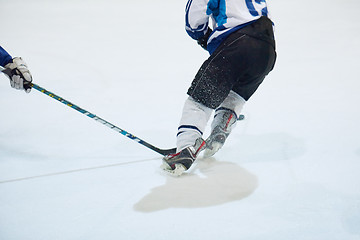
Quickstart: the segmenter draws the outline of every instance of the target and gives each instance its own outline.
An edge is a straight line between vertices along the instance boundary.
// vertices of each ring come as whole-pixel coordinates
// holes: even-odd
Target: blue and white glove
[[[32,82],[32,76],[26,64],[22,59],[21,57],[14,57],[11,62],[6,65],[5,66],[5,70],[3,71],[9,78],[11,87],[12,87],[19,90],[26,90],[24,91],[28,93],[31,91],[31,87],[30,83]]]

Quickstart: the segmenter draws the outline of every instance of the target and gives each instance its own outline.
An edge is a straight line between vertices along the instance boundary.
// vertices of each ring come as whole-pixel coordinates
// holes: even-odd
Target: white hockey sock
[[[185,102],[183,109],[182,116],[180,121],[180,125],[178,129],[177,142],[177,152],[178,152],[187,147],[195,145],[195,140],[202,136],[213,109],[209,108],[204,105],[200,103],[195,101],[192,97],[188,97],[188,98]]]
[[[239,95],[233,91],[230,91],[230,92],[223,102],[222,102],[218,108],[224,108],[229,109],[235,112],[237,116],[238,118],[240,114],[242,110],[242,109],[246,102],[246,100]]]

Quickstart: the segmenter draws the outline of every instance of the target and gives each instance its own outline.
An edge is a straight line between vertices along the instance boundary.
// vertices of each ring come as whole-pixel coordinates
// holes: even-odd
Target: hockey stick
[[[45,89],[34,83],[28,83],[25,87],[33,88],[46,95],[70,107],[83,114],[104,125],[129,138],[158,153],[164,156],[170,154],[175,153],[176,149],[177,148],[167,149],[160,149],[139,138],[132,134],[124,130],[105,120],[74,104],[55,94]],[[7,69],[0,66],[0,71],[9,75],[9,73],[6,73]]]

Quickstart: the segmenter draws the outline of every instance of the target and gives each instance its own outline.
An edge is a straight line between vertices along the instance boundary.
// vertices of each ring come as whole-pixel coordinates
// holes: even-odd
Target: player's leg
[[[272,69],[275,63],[276,55],[274,47],[274,43],[271,43],[272,33],[272,27],[269,19],[262,19],[257,22],[231,35],[224,43],[221,54],[223,58],[227,59],[227,74],[225,76],[232,85],[232,90],[222,103],[216,109],[214,118],[211,127],[211,135],[206,139],[207,147],[204,156],[212,156],[223,146],[232,129],[236,126],[237,119],[244,105],[256,91],[266,76]]]
[[[195,160],[199,154],[205,147],[205,142],[202,138],[204,130],[212,112],[212,109],[196,101],[190,96],[185,102],[183,109],[181,118],[178,130],[177,139],[177,150],[175,154],[168,155],[163,158],[163,163],[162,168],[167,171],[176,175],[180,175],[184,171],[190,168],[190,167]]]
[[[206,145],[205,156],[208,157],[213,155],[224,145],[225,141],[231,132],[235,127],[239,116],[243,107],[246,102],[241,96],[231,90],[227,97],[215,111],[214,118],[211,125],[211,132],[210,136],[206,140]]]

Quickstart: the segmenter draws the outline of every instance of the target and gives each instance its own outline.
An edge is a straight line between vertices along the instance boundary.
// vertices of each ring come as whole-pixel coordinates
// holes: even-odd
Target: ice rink
[[[0,240],[7,240],[178,240],[182,239],[195,240],[356,240],[360,239],[360,79],[360,23],[358,17],[360,2],[356,0],[313,1],[309,0],[269,0],[269,7],[275,26],[278,58],[275,68],[244,108],[245,120],[240,122],[229,137],[225,146],[212,158],[200,157],[190,170],[178,179],[161,172],[161,155],[154,152],[35,90],[29,94],[11,89],[7,78],[0,74]],[[0,0],[1,44],[12,56],[21,56],[29,66],[34,82],[160,148],[174,148],[178,124],[187,89],[201,64],[209,56],[184,31],[184,12],[186,1],[65,0],[61,1],[31,0]]]

